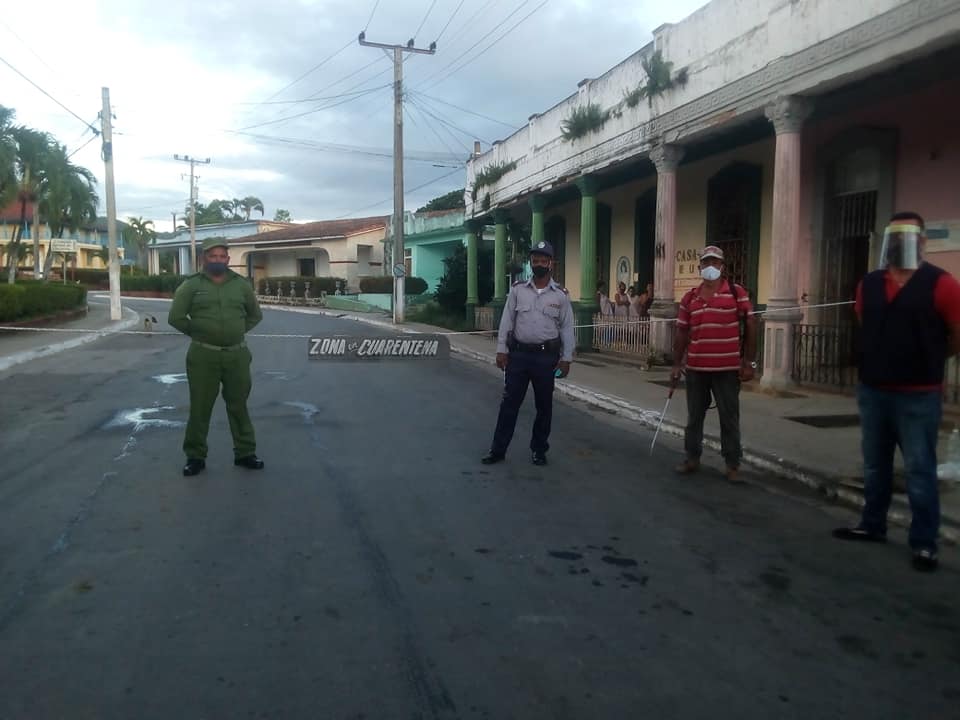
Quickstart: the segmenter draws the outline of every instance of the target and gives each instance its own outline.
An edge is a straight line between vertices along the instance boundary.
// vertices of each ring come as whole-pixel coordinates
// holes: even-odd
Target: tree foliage
[[[467,248],[461,244],[457,246],[453,254],[444,259],[445,272],[434,295],[439,305],[449,312],[457,313],[465,311],[467,294]],[[478,300],[481,305],[488,303],[494,296],[494,252],[481,246],[478,250]]]
[[[465,208],[464,194],[465,190],[463,187],[440,196],[433,198],[415,212],[427,212]]]

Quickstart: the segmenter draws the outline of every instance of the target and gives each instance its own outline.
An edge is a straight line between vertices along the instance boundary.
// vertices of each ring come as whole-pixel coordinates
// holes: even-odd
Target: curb
[[[53,355],[66,350],[75,348],[89,343],[122,330],[130,329],[138,324],[140,318],[139,314],[131,310],[133,316],[103,330],[92,330],[85,332],[79,337],[45,346],[34,350],[24,351],[0,358],[0,372],[20,364],[36,359]]]
[[[860,510],[864,503],[862,493],[848,487],[838,478],[807,469],[797,464],[772,455],[744,448],[743,462],[755,468],[804,485],[829,500]],[[660,411],[641,408],[615,396],[608,395],[560,380],[555,385],[558,393],[568,398],[581,401],[593,407],[639,423],[650,429],[656,429],[660,419]],[[420,331],[407,328],[398,328],[391,323],[334,311],[316,309],[312,310],[284,307],[279,310],[323,315],[352,320],[409,334],[419,334]],[[895,494],[888,516],[890,522],[908,528],[912,519],[908,500]],[[940,539],[960,545],[960,519],[941,516]],[[464,358],[488,364],[494,360],[490,355],[457,345],[451,341],[450,352]],[[682,438],[685,431],[684,426],[664,418],[660,432]],[[721,448],[720,438],[704,434],[703,445],[719,452]]]

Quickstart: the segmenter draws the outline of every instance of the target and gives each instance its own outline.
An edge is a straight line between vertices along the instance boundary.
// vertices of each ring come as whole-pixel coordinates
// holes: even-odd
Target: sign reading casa
[[[313,359],[354,360],[407,359],[429,360],[446,358],[449,354],[449,343],[443,335],[404,335],[397,337],[375,337],[371,338],[334,336],[330,337],[311,337],[308,344],[308,356]]]

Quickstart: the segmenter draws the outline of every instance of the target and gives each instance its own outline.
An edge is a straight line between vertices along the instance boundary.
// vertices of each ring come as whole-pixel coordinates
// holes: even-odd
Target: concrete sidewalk
[[[12,330],[0,330],[0,372],[19,364],[81,346],[110,334],[123,330],[134,329],[139,323],[139,315],[131,309],[123,307],[123,319],[114,322],[110,318],[109,301],[90,296],[88,300],[88,312],[83,316],[55,324],[41,325],[31,328]]]
[[[820,392],[802,388],[775,396],[760,391],[756,381],[744,385],[741,395],[741,427],[745,462],[760,470],[803,483],[832,500],[838,500],[858,508],[862,505],[862,471],[859,416],[854,396]],[[638,364],[598,353],[576,356],[568,378],[555,382],[558,394],[579,400],[650,428],[656,427],[668,395],[669,368],[645,369]],[[495,363],[495,334],[460,334],[429,325],[406,322],[402,332],[448,333],[452,352],[486,363]],[[941,482],[942,539],[960,542],[960,482]],[[681,383],[668,407],[660,432],[682,437],[686,420],[686,397]],[[297,312],[314,312],[397,330],[388,316],[288,307],[274,308]],[[705,464],[719,464],[719,426],[716,411],[709,411],[705,424]],[[911,511],[899,477],[889,519],[908,527]],[[960,418],[945,417],[938,454],[941,463],[946,457],[946,443],[955,421],[960,427]],[[647,454],[649,445],[638,446],[638,453]],[[898,470],[903,468],[899,452],[896,457]]]

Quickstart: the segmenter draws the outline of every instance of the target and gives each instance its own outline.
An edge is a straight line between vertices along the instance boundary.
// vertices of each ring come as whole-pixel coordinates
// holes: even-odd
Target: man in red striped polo
[[[674,361],[672,380],[679,381],[686,357],[686,390],[688,417],[685,433],[685,461],[675,469],[685,475],[699,469],[702,446],[704,417],[713,397],[716,401],[721,431],[721,452],[726,464],[726,478],[736,483],[742,453],[739,422],[739,400],[740,382],[752,380],[756,366],[756,324],[748,294],[744,289],[723,277],[724,257],[722,249],[708,245],[700,255],[701,284],[685,294],[680,303],[674,345]],[[741,339],[741,323],[746,329]]]

